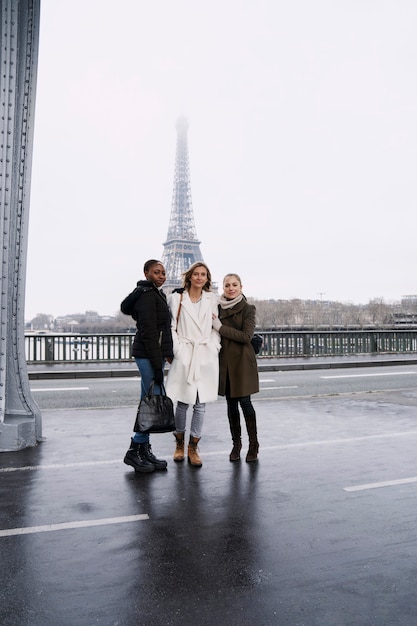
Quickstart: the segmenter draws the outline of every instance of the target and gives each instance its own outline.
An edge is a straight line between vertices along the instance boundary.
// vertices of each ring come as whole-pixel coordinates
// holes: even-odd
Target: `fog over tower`
[[[170,218],[167,237],[164,244],[163,261],[167,274],[167,278],[164,288],[169,294],[174,288],[182,286],[182,275],[195,261],[204,261],[200,249],[200,242],[197,237],[192,206],[188,146],[187,140],[188,122],[186,118],[180,117],[176,122],[177,137],[174,182]]]

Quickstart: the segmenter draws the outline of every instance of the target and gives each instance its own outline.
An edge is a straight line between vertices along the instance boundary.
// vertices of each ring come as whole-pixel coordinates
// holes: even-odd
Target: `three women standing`
[[[167,300],[161,288],[166,279],[165,269],[159,260],[150,259],[143,267],[146,280],[138,281],[136,290],[121,304],[122,312],[132,315],[138,325],[133,345],[133,355],[141,375],[141,397],[145,396],[153,380],[155,393],[161,393],[164,361],[171,363],[166,385],[167,393],[175,402],[176,446],[173,461],[182,462],[185,456],[185,436],[188,405],[193,405],[187,456],[189,463],[197,468],[203,466],[198,450],[204,422],[206,402],[216,402],[218,395],[226,396],[228,417],[233,446],[229,459],[239,461],[242,444],[239,404],[243,413],[249,438],[249,447],[246,462],[256,461],[259,447],[255,412],[250,395],[259,391],[259,384],[256,357],[251,342],[255,327],[255,307],[247,303],[239,276],[235,274],[227,274],[223,282],[223,293],[220,299],[211,290],[211,274],[204,262],[195,262],[183,276],[183,288],[175,290]],[[157,469],[166,469],[167,461],[156,458],[152,452],[148,435],[135,432],[123,461],[139,472],[151,472]]]
[[[204,262],[195,262],[183,275],[183,288],[174,291],[169,297],[168,303],[171,311],[171,326],[174,358],[168,373],[166,388],[167,394],[175,403],[176,447],[173,461],[180,462],[184,460],[185,452],[185,438],[187,411],[190,404],[192,405],[192,414],[190,426],[190,436],[188,446],[188,462],[195,467],[201,467],[202,462],[198,452],[198,443],[201,439],[205,413],[205,403],[217,401],[218,390],[220,338],[218,333],[213,327],[213,315],[217,315],[218,296],[211,291],[211,274]]]
[[[221,341],[219,384],[219,395],[226,396],[228,420],[233,443],[233,447],[229,457],[231,462],[240,460],[240,453],[242,446],[239,404],[244,417],[249,440],[249,447],[246,457],[247,462],[257,461],[259,447],[257,432],[256,414],[250,396],[259,391],[259,381],[256,357],[251,341],[255,328],[256,307],[248,303],[242,292],[242,285],[240,277],[236,274],[226,274],[223,283],[223,293],[219,300],[219,316],[213,319],[213,326],[220,333]]]

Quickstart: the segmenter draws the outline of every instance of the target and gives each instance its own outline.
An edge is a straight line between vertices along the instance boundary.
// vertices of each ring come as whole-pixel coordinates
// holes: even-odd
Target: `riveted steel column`
[[[0,26],[0,210],[1,242],[0,263],[1,269],[0,346],[0,451],[16,450],[35,445],[41,438],[41,416],[39,408],[33,399],[30,390],[24,347],[24,308],[29,204],[38,49],[40,0],[0,0],[1,21]]]

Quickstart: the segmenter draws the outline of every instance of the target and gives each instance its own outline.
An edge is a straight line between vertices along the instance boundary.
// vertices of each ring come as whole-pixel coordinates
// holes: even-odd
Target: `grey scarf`
[[[225,298],[224,294],[223,293],[221,297],[220,295],[219,303],[222,309],[228,309],[232,308],[237,304],[242,301],[243,297],[244,297],[243,294],[239,294],[237,297],[232,300],[229,300]]]

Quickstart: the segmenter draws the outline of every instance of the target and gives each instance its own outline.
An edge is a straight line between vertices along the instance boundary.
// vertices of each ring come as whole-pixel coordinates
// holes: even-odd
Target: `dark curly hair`
[[[146,261],[143,268],[143,272],[146,274],[148,272],[152,265],[156,264],[160,264],[163,265],[161,261],[153,259],[149,259],[151,260]]]

